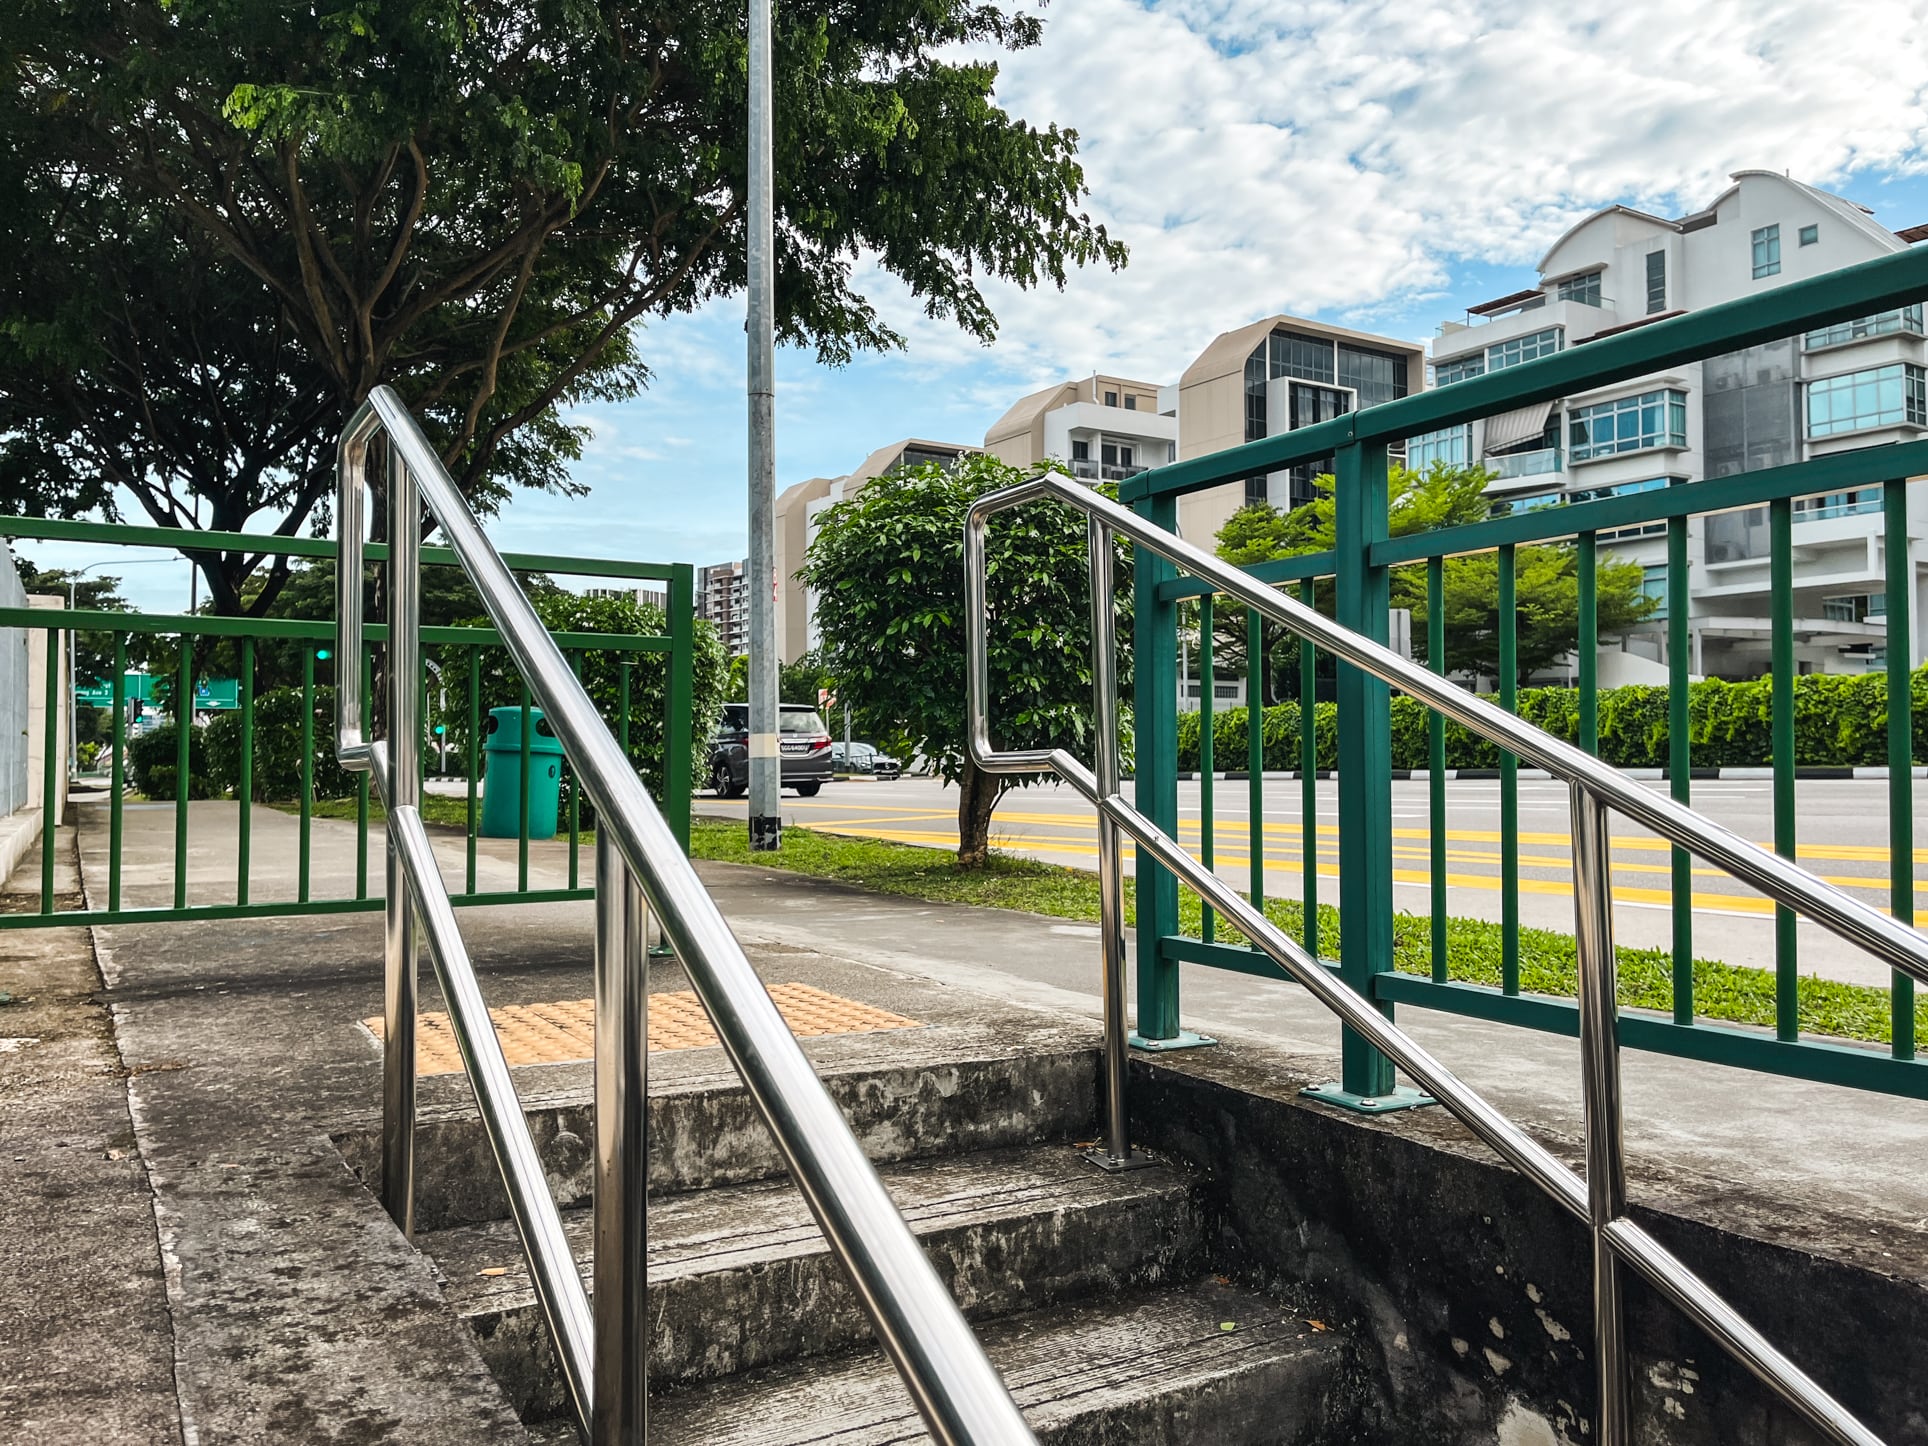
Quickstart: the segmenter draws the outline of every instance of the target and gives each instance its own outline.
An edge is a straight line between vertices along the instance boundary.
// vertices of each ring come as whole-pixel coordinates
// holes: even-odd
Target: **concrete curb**
[[[1887,767],[1796,767],[1796,781],[1887,781],[1890,771]],[[1761,781],[1774,779],[1776,771],[1770,767],[1713,767],[1692,769],[1689,776],[1695,780],[1724,781]],[[1501,777],[1499,768],[1443,769],[1443,777],[1448,781],[1494,781]],[[1626,768],[1618,771],[1630,778],[1646,781],[1660,781],[1672,776],[1666,768]],[[1429,770],[1393,769],[1390,776],[1395,781],[1427,781]],[[1260,776],[1267,781],[1294,781],[1303,778],[1303,770],[1266,771]],[[1555,776],[1543,769],[1520,768],[1516,777],[1529,781],[1550,781]],[[1248,781],[1249,771],[1213,771],[1213,781]],[[1181,781],[1196,781],[1202,776],[1196,771],[1179,771],[1175,777]],[[1928,766],[1914,766],[1908,772],[1915,779],[1928,778]],[[1313,776],[1321,781],[1337,778],[1337,770],[1317,770]]]

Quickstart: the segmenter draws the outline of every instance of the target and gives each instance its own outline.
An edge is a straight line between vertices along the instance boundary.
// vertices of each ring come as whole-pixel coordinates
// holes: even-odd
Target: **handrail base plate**
[[[1134,1031],[1127,1037],[1130,1048],[1151,1052],[1165,1052],[1202,1047],[1215,1046],[1218,1042],[1215,1038],[1182,1029],[1178,1034],[1170,1038],[1154,1039],[1145,1037]]]
[[[1345,1090],[1339,1082],[1331,1081],[1320,1085],[1306,1087],[1300,1091],[1301,1096],[1357,1113],[1368,1114],[1383,1114],[1437,1104],[1437,1098],[1407,1086],[1397,1086],[1388,1093],[1372,1096],[1364,1096]]]

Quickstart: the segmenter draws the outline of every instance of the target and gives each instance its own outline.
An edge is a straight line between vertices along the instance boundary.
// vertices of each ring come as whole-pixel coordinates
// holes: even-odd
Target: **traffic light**
[[[331,650],[326,647],[321,647],[316,650],[315,656],[318,661],[327,661],[332,657]]]
[[[434,728],[434,734],[439,737],[445,735],[447,732],[446,724],[437,723]]]

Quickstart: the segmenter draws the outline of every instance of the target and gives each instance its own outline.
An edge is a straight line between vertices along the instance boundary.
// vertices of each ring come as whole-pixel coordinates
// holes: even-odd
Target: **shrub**
[[[177,797],[177,725],[169,721],[131,739],[126,748],[126,769],[138,791],[150,798],[166,800]],[[189,741],[189,799],[208,799],[216,797],[219,791],[209,774],[206,742],[201,729],[191,729]]]
[[[253,796],[257,802],[295,800],[301,797],[301,720],[303,693],[298,686],[270,690],[256,699],[254,711]],[[355,790],[355,776],[342,769],[334,757],[334,689],[321,685],[314,691],[312,797],[318,800],[351,796]],[[204,728],[210,778],[221,792],[240,796],[243,716],[239,710],[221,713]]]
[[[1886,762],[1887,692],[1885,674],[1807,675],[1794,679],[1795,764],[1806,767],[1879,766]],[[1772,763],[1772,681],[1763,678],[1737,684],[1712,678],[1690,685],[1688,703],[1690,758],[1694,767],[1766,766]],[[1631,685],[1599,692],[1597,710],[1600,756],[1616,767],[1666,767],[1669,762],[1669,695],[1665,686]],[[1391,701],[1391,766],[1402,770],[1429,767],[1428,708],[1416,698],[1396,694]],[[1579,741],[1579,696],[1576,688],[1548,687],[1522,690],[1518,696],[1518,715],[1567,742]],[[1264,709],[1265,768],[1295,771],[1300,765],[1299,704],[1286,701]],[[1215,768],[1241,771],[1246,765],[1246,708],[1238,705],[1216,714],[1214,728]],[[1500,761],[1499,748],[1449,720],[1445,730],[1447,768],[1495,768]],[[1928,762],[1928,665],[1911,675],[1913,761]],[[1316,704],[1317,766],[1323,770],[1337,766],[1337,705]],[[1188,712],[1179,717],[1179,768],[1198,768],[1200,715]]]

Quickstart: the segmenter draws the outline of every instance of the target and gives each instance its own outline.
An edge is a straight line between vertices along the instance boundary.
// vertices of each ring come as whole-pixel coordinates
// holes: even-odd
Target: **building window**
[[[1570,418],[1570,451],[1573,462],[1620,453],[1658,447],[1686,447],[1685,392],[1673,389],[1663,389],[1574,409]]]
[[[1489,346],[1486,353],[1486,370],[1496,371],[1558,352],[1562,349],[1563,330],[1555,327],[1512,339]]]
[[[1662,621],[1668,617],[1668,570],[1665,564],[1644,567],[1641,589],[1642,596],[1654,601],[1656,607],[1648,616],[1648,621]]]
[[[1407,396],[1407,366],[1405,358],[1397,354],[1377,351],[1342,342],[1337,345],[1337,384],[1357,392],[1357,406],[1362,408],[1378,405]]]
[[[1485,359],[1482,353],[1474,354],[1438,363],[1433,368],[1435,385],[1444,386],[1485,374]]]
[[[1412,437],[1407,444],[1407,467],[1420,473],[1426,471],[1436,462],[1455,467],[1467,466],[1471,460],[1471,424],[1463,424]]]
[[[1818,224],[1810,224],[1800,228],[1798,235],[1799,245],[1804,247],[1816,244],[1818,240]]]
[[[1646,271],[1646,311],[1649,315],[1658,313],[1666,309],[1666,252],[1656,251],[1647,254],[1645,259]]]
[[[1108,407],[1117,407],[1119,404],[1119,394],[1115,391],[1107,390],[1104,394],[1104,405]]]
[[[1879,512],[1882,508],[1882,491],[1878,486],[1795,499],[1793,505],[1794,520],[1800,522]]]
[[[1921,335],[1924,331],[1924,311],[1922,303],[1840,323],[1806,334],[1805,347],[1811,351],[1842,344],[1868,337],[1906,331]]]
[[[1270,378],[1287,377],[1330,384],[1335,380],[1334,343],[1329,338],[1302,335],[1281,330],[1271,333],[1266,347]]]
[[[1878,427],[1908,424],[1928,425],[1928,386],[1922,366],[1897,363],[1815,381],[1808,383],[1808,436],[1818,438]]]
[[[1135,394],[1127,394],[1124,399],[1124,409],[1136,411],[1137,407],[1137,398]]]
[[[1779,228],[1777,224],[1753,230],[1752,235],[1752,275],[1754,279],[1761,279],[1779,274],[1781,266]]]
[[[1564,493],[1556,491],[1528,496],[1513,496],[1495,500],[1491,505],[1490,516],[1495,518],[1526,513],[1566,505],[1568,498]]]
[[[1639,480],[1608,487],[1575,491],[1568,494],[1568,501],[1576,503],[1663,490],[1685,479],[1663,476]],[[1633,539],[1639,537],[1665,534],[1668,526],[1664,520],[1655,520],[1620,528],[1597,531],[1596,542]]]
[[[1557,299],[1561,301],[1571,301],[1594,307],[1601,306],[1601,287],[1602,273],[1597,270],[1560,281],[1557,288]]]
[[[1072,461],[1088,461],[1090,457],[1090,445],[1088,440],[1074,439],[1071,443]]]
[[[1885,619],[1885,593],[1870,593],[1823,598],[1823,617],[1830,621],[1863,622],[1876,618]]]

